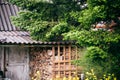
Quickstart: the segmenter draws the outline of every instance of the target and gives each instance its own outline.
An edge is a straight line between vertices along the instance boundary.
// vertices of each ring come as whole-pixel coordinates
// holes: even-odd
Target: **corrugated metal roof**
[[[33,44],[37,45],[36,44],[42,45],[46,45],[47,43],[47,45],[54,44],[66,44],[75,43],[71,41],[66,41],[52,42],[44,42],[38,41],[31,39],[30,34],[29,36],[29,32],[23,31],[0,31],[0,43],[3,44],[24,44],[35,45]]]
[[[38,42],[38,41],[36,41],[30,38],[30,36],[28,32],[26,31],[20,31],[20,29],[14,26],[11,22],[10,17],[12,16],[16,16],[18,11],[19,11],[19,8],[16,6],[9,3],[5,0],[0,0],[0,43],[5,44],[5,43],[8,44],[37,44]],[[40,40],[39,42],[40,43]]]
[[[18,14],[16,13],[20,10],[19,9],[18,7],[7,2],[7,0],[0,0],[0,44],[29,44],[31,45],[36,44],[34,45],[38,44],[36,45],[40,44],[44,45],[48,44],[46,45],[57,44],[69,44],[74,42],[69,41],[65,41],[51,42],[46,42],[36,41],[32,39],[31,38],[29,32],[25,31],[23,31],[19,29],[12,24],[10,20],[10,16],[14,16]]]
[[[38,42],[30,38],[29,33],[25,31],[0,31],[0,42],[2,43],[6,43],[19,44],[33,44],[38,43]]]
[[[0,3],[7,3],[8,0],[0,0]]]
[[[0,31],[7,31],[20,30],[18,27],[16,27],[11,23],[10,16],[16,16],[18,11],[19,11],[19,8],[16,6],[9,3],[5,2],[2,0],[0,0],[1,4],[0,2]]]

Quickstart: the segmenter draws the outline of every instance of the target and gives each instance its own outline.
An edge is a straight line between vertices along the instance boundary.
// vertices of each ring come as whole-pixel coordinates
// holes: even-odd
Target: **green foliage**
[[[68,35],[65,37],[65,41],[67,38],[67,40],[71,39],[69,40],[76,40],[79,45],[82,46],[89,47],[85,50],[87,51],[82,53],[85,55],[79,60],[76,61],[75,64],[77,63],[78,65],[83,66],[84,66],[84,69],[88,71],[89,70],[92,68],[93,69],[95,69],[96,74],[100,76],[102,76],[103,73],[107,73],[106,74],[109,72],[110,73],[115,73],[115,75],[119,74],[120,72],[120,68],[119,70],[120,65],[118,65],[118,64],[120,60],[119,57],[120,59],[120,53],[119,55],[120,51],[119,49],[120,47],[120,34],[118,33],[105,31],[101,30],[96,31],[88,30],[90,31],[86,30],[83,30],[79,31],[75,30],[64,34],[64,35]]]
[[[81,23],[86,29],[90,29],[91,25],[91,24],[95,24],[96,22],[103,21],[110,22],[111,20],[115,20],[115,22],[119,22],[118,17],[120,16],[120,12],[117,11],[120,10],[120,4],[116,4],[119,3],[120,3],[120,0],[87,0],[88,8],[82,11],[81,14],[81,18],[80,16],[79,20]]]
[[[30,31],[31,37],[37,40],[43,40],[41,41],[50,40],[58,40],[58,37],[55,38],[55,36],[63,36],[60,34],[70,31],[71,26],[73,26],[80,25],[75,15],[75,19],[73,15],[73,18],[70,13],[74,11],[80,12],[78,11],[82,10],[80,8],[79,9],[80,5],[79,3],[78,5],[76,1],[68,0],[37,0],[10,0],[11,3],[15,4],[21,8],[21,11],[17,14],[20,16],[16,16],[12,17],[13,24],[17,25],[15,26],[20,26],[22,29]],[[59,29],[61,28],[57,26],[59,26],[63,23],[60,22],[67,23],[63,25],[67,25],[64,27],[60,27],[63,28],[65,29]],[[61,37],[60,39],[62,39]],[[62,31],[63,30],[65,31]]]
[[[11,18],[13,22],[16,26],[19,26],[24,30],[30,31],[30,33],[33,39],[39,40],[43,40],[41,41],[46,40],[45,36],[46,34],[51,28],[52,27],[56,24],[58,24],[54,22],[54,23],[46,21],[43,21],[39,18],[37,18],[41,16],[41,15],[35,12],[35,13],[28,11],[20,11],[19,14],[19,16],[15,17],[11,17]]]
[[[107,61],[108,61],[108,54],[104,51],[98,47],[92,46],[90,47],[88,47],[84,53],[82,54],[84,54],[80,60],[77,61],[81,62],[77,65],[84,66],[84,70],[86,71],[90,71],[92,67],[92,69],[94,69],[97,76],[99,75],[100,78],[103,74],[104,72],[105,74],[109,72],[109,66],[112,66],[108,63],[104,63]]]
[[[65,39],[70,40],[68,39],[72,40],[76,40],[79,45],[82,46],[93,46],[93,45],[101,47],[103,49],[109,49],[107,48],[111,45],[109,44],[118,43],[120,39],[120,37],[118,33],[114,33],[113,31],[113,33],[106,31],[100,30],[96,31],[88,30],[90,31],[86,30],[77,31],[79,30],[74,30],[72,31],[71,31],[67,33],[63,34],[65,35],[64,39],[67,40]]]
[[[86,75],[85,80],[117,80],[117,78],[113,75],[115,74],[102,74],[102,77],[99,78],[95,73],[96,72],[92,69],[88,72],[86,72]]]
[[[65,21],[69,24],[76,27],[81,25],[80,24],[78,17],[80,16],[80,12],[78,11],[72,11],[66,16]]]
[[[60,23],[58,24],[53,27],[52,27],[51,31],[50,31],[46,34],[46,38],[50,40],[61,40],[63,38],[62,34],[68,32],[73,29],[75,28],[71,26],[69,26],[69,28],[67,23]]]
[[[91,9],[87,9],[82,11],[81,13],[81,17],[79,18],[79,22],[81,22],[81,25],[86,29],[90,29],[91,28],[91,24],[98,22],[96,21],[104,20],[105,19],[107,14],[106,13],[105,5],[100,5],[102,6],[96,6]]]
[[[92,62],[96,62],[105,61],[105,60],[107,57],[107,53],[105,52],[101,49],[97,47],[90,47],[86,49],[88,50],[87,51],[85,57],[86,57],[90,58]]]

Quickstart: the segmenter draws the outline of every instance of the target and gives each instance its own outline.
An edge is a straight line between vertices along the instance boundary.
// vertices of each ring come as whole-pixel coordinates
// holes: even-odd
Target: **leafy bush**
[[[86,76],[85,80],[117,80],[115,76],[113,75],[115,74],[105,74],[101,76],[103,77],[99,78],[98,75],[97,77],[93,69],[91,69],[90,72],[86,72]]]

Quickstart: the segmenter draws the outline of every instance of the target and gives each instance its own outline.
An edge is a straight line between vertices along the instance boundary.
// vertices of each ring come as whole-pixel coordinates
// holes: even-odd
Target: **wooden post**
[[[52,65],[54,66],[52,66],[54,70],[55,66],[54,62],[55,58],[55,48],[56,47],[52,46],[52,52],[53,58],[52,56],[53,63]],[[52,78],[56,77],[55,76],[55,74],[53,70],[52,72]]]
[[[64,62],[64,78],[65,76],[65,55],[66,51],[65,50],[65,45],[63,48],[63,56],[64,60],[63,58]]]
[[[68,49],[69,47],[69,76],[71,76],[71,45],[69,45]]]
[[[76,60],[78,60],[78,57],[77,46],[75,46],[75,51],[76,49],[75,53],[76,51]],[[77,70],[78,72],[77,62],[76,64],[76,73],[78,73]]]
[[[58,76],[60,76],[60,45],[58,45]]]

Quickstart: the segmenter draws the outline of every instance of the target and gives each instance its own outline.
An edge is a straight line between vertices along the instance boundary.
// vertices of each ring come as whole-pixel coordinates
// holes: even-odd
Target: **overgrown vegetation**
[[[96,77],[96,75],[93,69],[92,69],[88,72],[86,72],[86,76],[85,80],[117,80],[117,78],[113,75],[115,74],[103,74],[100,79],[98,75]]]
[[[114,73],[117,77],[119,80],[120,68],[120,18],[120,0],[9,0],[12,2],[11,3],[15,4],[23,9],[19,12],[19,16],[13,17],[12,18],[13,23],[17,26],[20,26],[22,29],[30,31],[32,37],[37,40],[48,41],[69,40],[76,40],[76,44],[78,45],[86,48],[85,56],[82,57],[85,59],[81,59],[84,61],[79,60],[83,66],[85,65],[87,70],[89,70],[92,68],[96,68],[95,71],[99,76],[103,76],[100,74],[109,73]],[[106,27],[98,28],[96,26],[99,22],[103,22],[101,23]]]

